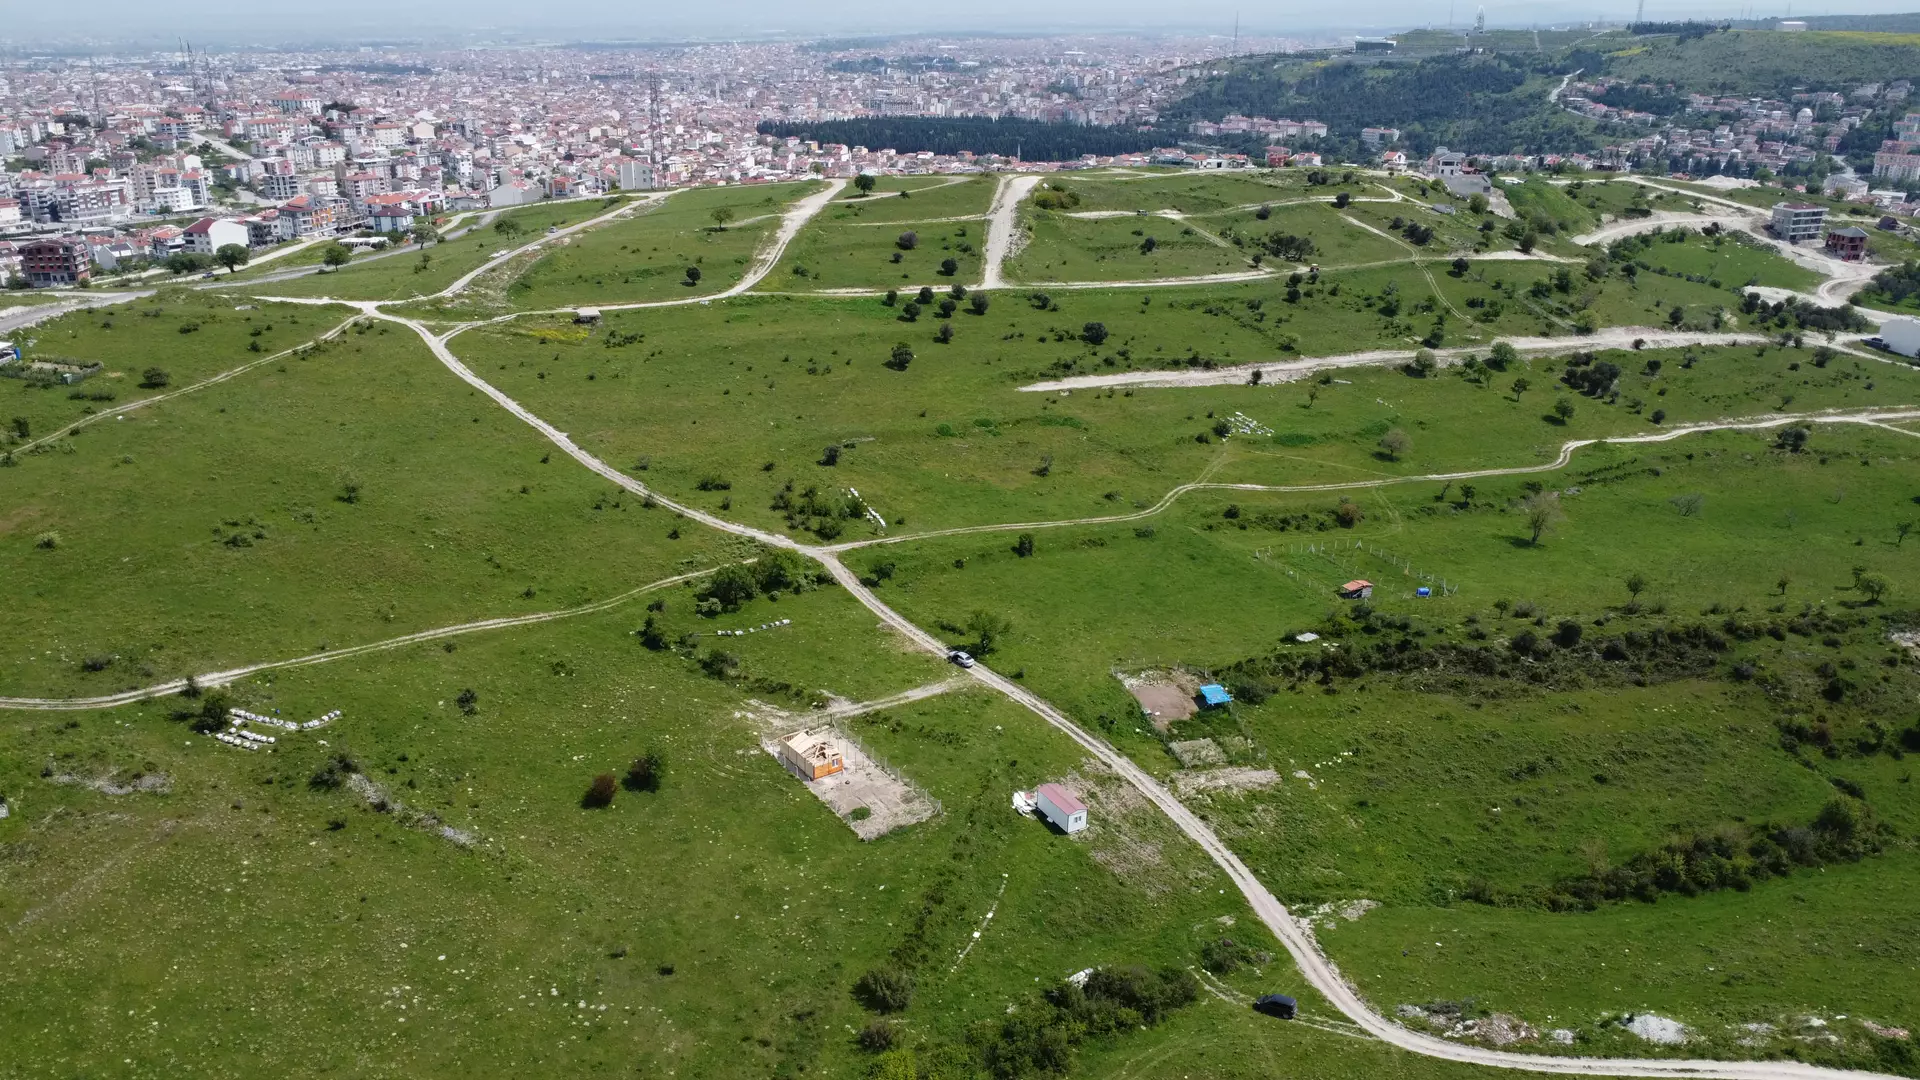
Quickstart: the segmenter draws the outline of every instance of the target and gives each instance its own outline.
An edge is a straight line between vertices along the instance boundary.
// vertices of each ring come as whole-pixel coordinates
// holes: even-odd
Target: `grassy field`
[[[167,393],[307,341],[344,320],[349,313],[283,305],[255,305],[243,312],[244,301],[204,292],[170,288],[157,296],[125,304],[79,310],[10,335],[30,358],[104,364],[105,370],[74,386],[33,384],[24,380],[0,379],[0,413],[27,421],[30,439],[38,439],[93,413]],[[0,435],[0,449],[23,440]],[[148,378],[150,368],[165,374],[164,382]]]
[[[416,341],[390,325],[377,327],[192,394],[98,423],[10,468],[0,516],[0,574],[31,585],[15,591],[9,606],[16,632],[0,655],[0,683],[8,694],[101,694],[250,662],[287,658],[469,620],[566,608],[719,561],[722,544],[705,532],[668,540],[675,524],[577,470],[552,463],[547,446],[517,421],[476,405]],[[310,333],[327,315],[308,308],[305,326],[280,325],[275,334]],[[91,656],[107,661],[100,671],[86,670]],[[44,402],[59,391],[33,391]]]
[[[801,232],[767,280],[766,287],[788,290],[863,288],[895,288],[910,292],[925,284],[944,291],[954,283],[971,283],[980,280],[985,227],[980,221],[823,224],[817,221]],[[954,260],[954,273],[946,273],[945,261]]]
[[[691,662],[634,645],[629,618],[611,617],[313,669],[239,689],[249,707],[299,714],[342,707],[346,718],[256,757],[190,737],[159,708],[129,709],[74,725],[29,716],[4,726],[5,789],[15,805],[0,910],[15,933],[4,981],[11,1032],[0,1061],[21,1077],[140,1065],[221,1075],[318,1070],[440,1075],[492,1061],[531,1075],[614,1068],[701,1076],[864,1075],[870,1058],[851,1039],[868,1017],[847,991],[860,971],[902,956],[918,979],[902,1028],[909,1043],[951,1042],[1073,970],[1100,963],[1191,964],[1199,946],[1249,916],[1217,872],[1144,807],[1108,800],[1100,827],[1070,841],[1006,810],[1006,791],[1085,768],[1068,742],[1009,706],[973,693],[941,698],[857,720],[854,734],[943,804],[939,818],[865,844],[761,752],[743,698],[767,693],[708,679]],[[934,661],[901,656],[831,590],[788,599],[741,617],[790,616],[793,627],[737,646],[751,677],[867,695],[938,675]],[[1094,1042],[1088,1071],[1114,1076],[1198,1042],[1253,1038],[1267,1055],[1312,1053],[1336,1076],[1364,1076],[1389,1061],[1418,1077],[1456,1074],[1208,999],[1169,1028]],[[605,812],[578,807],[587,779],[653,747],[668,763],[661,791],[621,793]],[[168,778],[165,792],[116,796],[41,779],[23,763],[45,759],[88,779],[112,769]],[[347,753],[396,806],[377,813],[352,791],[308,784],[333,753]],[[1297,976],[1283,969],[1236,984],[1300,992]],[[46,991],[76,1004],[51,1016],[30,1003]],[[479,693],[472,716],[448,703],[461,685]],[[1243,1075],[1218,1055],[1198,1075]],[[464,848],[437,835],[440,822],[475,839]],[[678,627],[686,610],[674,599],[665,616]]]
[[[1301,916],[1375,1005],[1535,1028],[1516,1048],[1560,1053],[1785,1056],[1920,1076],[1906,1044],[1864,1025],[1911,1028],[1919,803],[1910,780],[1920,663],[1896,635],[1915,626],[1913,428],[1832,424],[1621,442],[1697,421],[1920,403],[1914,370],[1802,343],[1578,352],[1600,326],[1748,330],[1736,293],[1745,280],[1807,288],[1805,272],[1731,239],[1657,239],[1609,261],[1563,240],[1635,200],[1622,184],[1514,189],[1557,259],[1473,258],[1456,271],[1449,248],[1481,243],[1476,217],[1417,209],[1448,197],[1399,179],[1407,204],[1298,202],[1342,187],[1277,176],[1056,177],[1090,209],[1191,212],[1082,218],[1040,209],[1016,276],[1104,280],[1242,267],[1272,232],[1311,238],[1322,273],[1201,287],[952,293],[952,314],[799,290],[910,285],[972,280],[990,181],[883,180],[914,195],[839,200],[801,234],[763,296],[609,313],[598,326],[537,314],[468,329],[448,344],[473,370],[613,467],[703,511],[810,542],[904,538],[843,556],[890,606],[955,645],[1003,619],[985,658],[1167,782]],[[473,1072],[976,1080],[1060,977],[1099,964],[1194,970],[1229,935],[1248,952],[1165,1019],[1080,1043],[1073,1076],[1463,1076],[1344,1033],[1204,853],[1055,729],[974,685],[838,721],[842,734],[938,804],[935,816],[866,842],[760,749],[831,703],[869,701],[953,677],[838,588],[805,579],[716,613],[693,581],[627,597],[639,585],[767,554],[617,491],[450,375],[403,326],[379,322],[26,453],[19,447],[95,410],[166,392],[310,339],[348,314],[174,289],[150,301],[70,315],[30,331],[29,354],[106,362],[79,388],[16,388],[0,444],[0,575],[12,600],[0,695],[101,695],[206,670],[346,649],[480,618],[603,608],[248,675],[221,693],[254,712],[343,718],[249,754],[193,733],[187,697],[94,711],[0,714],[0,913],[11,947],[0,971],[0,1074],[447,1075]],[[460,304],[407,306],[430,317],[675,297],[725,288],[802,186],[689,191],[487,275]],[[1362,367],[1215,386],[1022,391],[1057,377],[1277,362],[1426,343],[1474,350],[1472,363]],[[1155,725],[1117,675],[1223,680],[1236,703]],[[1803,863],[1698,889],[1680,852],[1761,836]],[[1085,797],[1094,826],[1069,839],[1009,811],[1009,793],[1050,779]],[[875,1017],[852,989],[879,965],[914,978],[885,1057],[856,1037]],[[659,752],[666,782],[585,808],[589,780]],[[1204,737],[1253,777],[1183,767],[1170,744]],[[1688,1046],[1652,1047],[1621,1024],[1647,1011],[1688,1025]],[[1299,994],[1312,1024],[1279,1024],[1245,1007],[1258,992]],[[1544,332],[1566,349],[1486,366],[1496,339]],[[1611,873],[1643,873],[1657,900],[1591,897]],[[1386,237],[1396,215],[1436,228],[1421,258]],[[1194,481],[1339,489],[1168,492]],[[1529,471],[1449,483],[1421,477],[1469,468]],[[913,539],[924,530],[1022,522],[1005,530]],[[1364,605],[1334,595],[1359,576],[1377,584]],[[706,267],[697,291],[653,270]]]
[[[603,200],[536,204],[504,211],[493,223],[453,241],[432,245],[425,250],[428,259],[423,266],[418,250],[371,258],[365,256],[335,271],[258,285],[259,291],[267,295],[372,300],[402,300],[433,295],[489,261],[495,253],[528,243],[550,228],[570,225],[607,212],[620,203]],[[504,230],[499,227],[502,221],[514,223]]]
[[[930,222],[955,217],[985,217],[997,183],[992,177],[878,177],[873,193],[864,196],[851,188],[828,207],[816,221],[826,224],[859,223],[869,224]]]
[[[1153,215],[1084,220],[1041,210],[1027,219],[1029,234],[1025,244],[1007,264],[1007,276],[1022,282],[1151,280],[1160,277],[1185,277],[1246,271],[1251,268],[1244,253],[1220,243],[1200,230],[1209,227]]]
[[[817,190],[816,184],[701,188],[674,194],[655,207],[574,237],[546,252],[528,268],[510,266],[482,277],[465,303],[468,307],[534,310],[590,304],[666,299],[723,291],[743,278],[757,250],[777,231],[781,212],[793,201]],[[687,285],[689,267],[701,270],[698,284]],[[729,215],[725,229],[716,228],[716,214]]]

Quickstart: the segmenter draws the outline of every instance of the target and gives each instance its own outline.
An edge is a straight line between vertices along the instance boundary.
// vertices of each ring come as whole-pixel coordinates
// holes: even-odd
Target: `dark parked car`
[[[1260,997],[1252,1004],[1255,1010],[1266,1015],[1282,1019],[1294,1019],[1297,1012],[1297,1004],[1295,999],[1289,996],[1277,994],[1269,994]]]

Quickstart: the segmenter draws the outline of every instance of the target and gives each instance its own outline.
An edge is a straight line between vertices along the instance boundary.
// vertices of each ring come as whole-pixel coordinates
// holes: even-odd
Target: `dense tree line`
[[[761,134],[782,138],[793,137],[822,142],[892,149],[904,153],[929,152],[946,155],[970,152],[977,154],[1017,155],[1028,161],[1066,161],[1088,154],[1109,155],[1141,152],[1152,149],[1160,140],[1155,134],[1120,128],[1045,122],[1012,118],[962,117],[873,117],[859,119],[797,123],[763,121],[757,128]]]

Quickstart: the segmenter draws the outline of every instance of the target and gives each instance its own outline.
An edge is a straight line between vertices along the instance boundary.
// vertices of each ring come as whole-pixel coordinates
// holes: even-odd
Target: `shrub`
[[[352,758],[343,752],[335,752],[309,779],[309,788],[316,790],[335,790],[345,782],[346,777],[359,771],[357,765]]]
[[[581,799],[581,807],[591,809],[601,809],[611,805],[617,787],[615,777],[610,773],[603,773],[594,777],[589,787]]]
[[[83,670],[89,672],[98,672],[106,670],[114,661],[115,657],[111,654],[92,654],[84,658],[81,664]]]
[[[478,696],[476,691],[470,688],[466,688],[461,691],[457,697],[456,702],[457,706],[464,715],[471,716],[477,714],[477,706]]]
[[[915,358],[911,346],[904,342],[900,342],[893,346],[888,359],[883,365],[895,371],[905,371]]]
[[[146,368],[143,372],[140,387],[148,389],[155,389],[167,387],[170,382],[170,374],[165,370],[156,366]]]
[[[918,241],[917,232],[908,231],[900,234],[896,240],[896,246],[903,251],[912,251],[917,247]]]
[[[857,1044],[864,1050],[875,1053],[881,1053],[893,1048],[897,1040],[896,1027],[891,1023],[883,1019],[874,1019],[864,1026],[856,1037]]]
[[[910,1006],[914,990],[914,979],[911,973],[891,965],[884,965],[869,970],[858,978],[853,987],[854,997],[866,1008],[879,1013],[899,1013]]]
[[[1254,950],[1229,938],[1221,938],[1203,945],[1201,951],[1202,964],[1208,971],[1222,975],[1230,974],[1243,965],[1255,962]]]
[[[654,792],[659,790],[664,773],[664,761],[662,755],[655,751],[650,750],[631,762],[625,778],[625,786],[630,791]]]
[[[36,538],[35,543],[36,548],[47,550],[57,549],[60,545],[61,539],[58,533],[53,531],[41,532]]]
[[[1089,322],[1084,325],[1080,336],[1083,341],[1090,345],[1098,347],[1108,338],[1108,331],[1102,322]]]

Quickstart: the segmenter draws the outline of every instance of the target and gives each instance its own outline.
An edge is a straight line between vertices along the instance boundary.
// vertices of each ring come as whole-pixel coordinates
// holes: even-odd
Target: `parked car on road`
[[[972,668],[976,662],[972,656],[963,650],[954,649],[950,652],[948,658],[951,662],[965,668]]]

